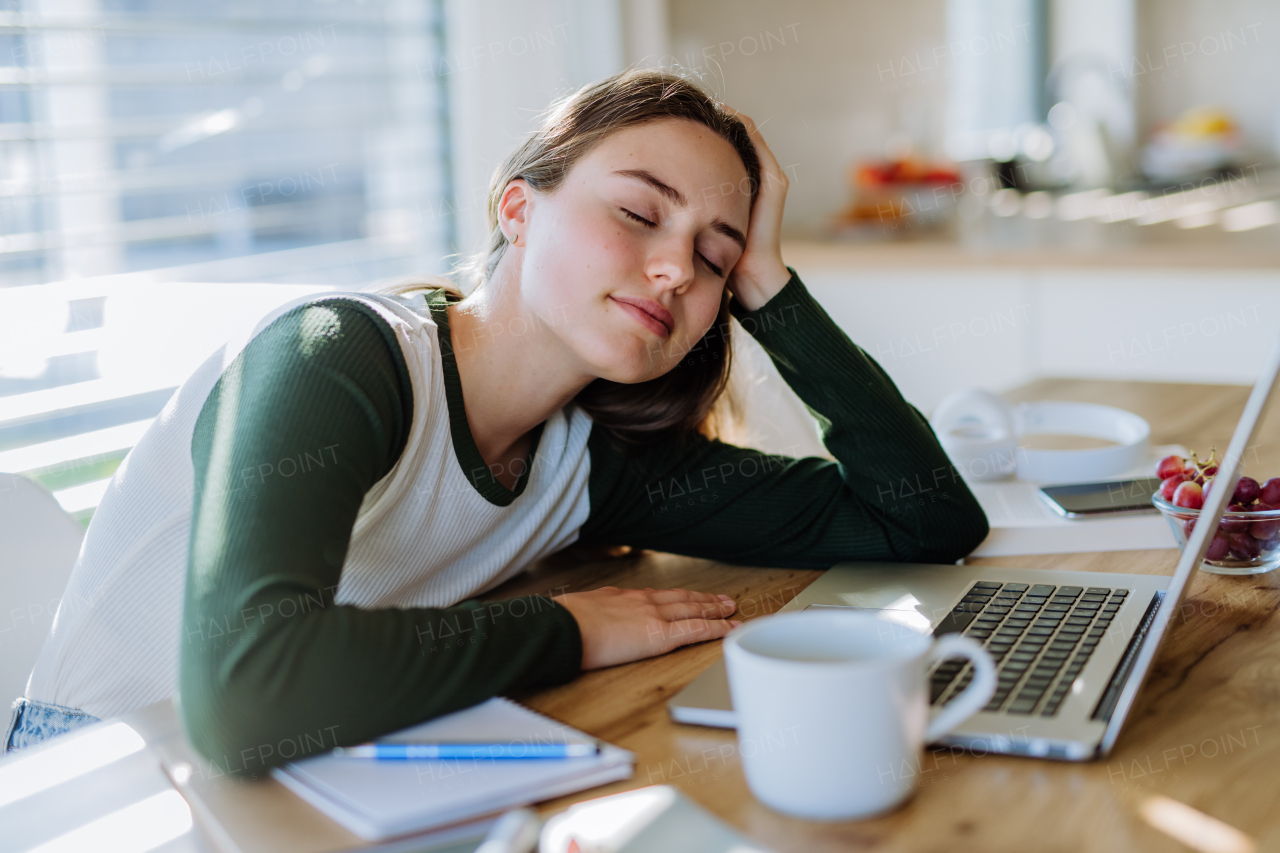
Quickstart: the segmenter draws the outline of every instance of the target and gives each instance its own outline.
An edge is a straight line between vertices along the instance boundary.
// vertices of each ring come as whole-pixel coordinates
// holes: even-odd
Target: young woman
[[[970,552],[987,533],[987,522],[919,412],[904,400],[882,369],[837,328],[782,259],[779,235],[788,180],[751,120],[727,110],[685,79],[645,69],[616,75],[566,98],[494,176],[487,213],[493,241],[478,263],[480,284],[464,299],[451,286],[311,297],[272,313],[247,338],[216,353],[183,385],[119,470],[95,516],[53,629],[11,722],[5,748],[17,748],[88,722],[178,695],[182,720],[194,745],[227,772],[252,772],[317,748],[360,742],[505,692],[566,682],[583,670],[631,661],[724,635],[735,625],[733,600],[710,592],[615,589],[481,603],[470,599],[569,544],[627,545],[759,566],[823,567],[848,559],[950,562]],[[728,376],[730,314],[763,345],[787,382],[822,422],[824,442],[838,461],[771,456],[706,436],[708,418]]]

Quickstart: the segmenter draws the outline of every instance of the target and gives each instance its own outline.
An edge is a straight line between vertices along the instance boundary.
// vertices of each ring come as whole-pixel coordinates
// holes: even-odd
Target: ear
[[[532,189],[524,179],[516,178],[509,182],[500,198],[498,209],[498,225],[506,235],[515,234],[523,238],[529,224],[533,195]]]

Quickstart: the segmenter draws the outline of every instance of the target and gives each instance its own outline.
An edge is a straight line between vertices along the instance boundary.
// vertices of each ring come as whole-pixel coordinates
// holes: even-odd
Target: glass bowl
[[[1262,511],[1225,513],[1215,536],[1226,540],[1225,545],[1211,542],[1207,557],[1202,563],[1201,570],[1215,574],[1248,575],[1270,572],[1280,566],[1280,509]],[[1152,495],[1152,502],[1160,511],[1169,525],[1180,549],[1184,548],[1201,510],[1176,506],[1165,500],[1157,492]],[[1258,532],[1271,535],[1265,540],[1257,537]]]

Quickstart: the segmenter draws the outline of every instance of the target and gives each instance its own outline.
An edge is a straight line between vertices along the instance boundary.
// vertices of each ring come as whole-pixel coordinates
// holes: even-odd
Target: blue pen
[[[482,743],[398,744],[392,743],[370,744],[334,749],[333,754],[340,757],[355,758],[370,758],[383,760],[497,759],[559,759],[596,756],[600,749],[596,743],[575,743],[533,744],[516,742],[512,743]]]

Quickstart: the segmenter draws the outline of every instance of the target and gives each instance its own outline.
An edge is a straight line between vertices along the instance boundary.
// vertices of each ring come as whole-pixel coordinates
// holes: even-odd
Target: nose
[[[646,274],[649,280],[666,290],[680,294],[693,282],[695,273],[692,242],[674,234],[656,243],[646,261]]]

